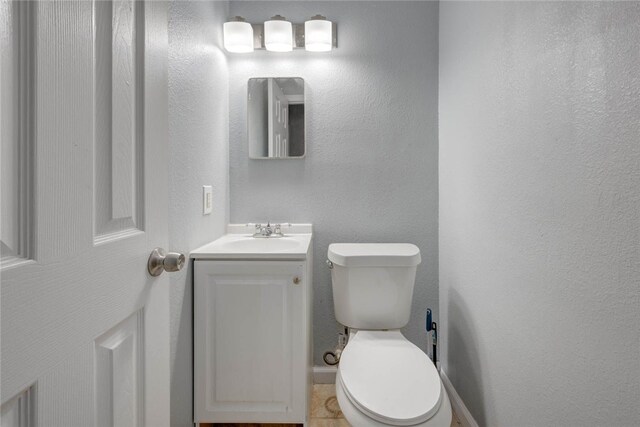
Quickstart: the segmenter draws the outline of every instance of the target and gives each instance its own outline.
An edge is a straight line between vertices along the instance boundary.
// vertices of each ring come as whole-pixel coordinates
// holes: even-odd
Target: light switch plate
[[[212,190],[212,186],[207,185],[203,185],[203,214],[206,215],[211,214],[213,209],[212,202],[213,204],[212,197],[213,199]]]

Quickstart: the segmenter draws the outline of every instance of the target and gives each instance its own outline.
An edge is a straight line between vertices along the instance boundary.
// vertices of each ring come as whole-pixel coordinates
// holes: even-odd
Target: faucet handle
[[[281,229],[281,224],[275,224],[274,234],[282,235],[280,234],[282,234]]]

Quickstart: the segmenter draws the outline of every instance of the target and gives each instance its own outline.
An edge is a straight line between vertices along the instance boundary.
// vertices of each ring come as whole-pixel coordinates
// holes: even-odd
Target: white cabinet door
[[[291,261],[199,261],[195,262],[195,325],[194,348],[195,372],[195,422],[305,422],[307,362],[306,357],[303,288],[305,284],[304,263]]]
[[[169,314],[167,273],[155,279],[147,274],[147,259],[154,246],[168,247],[167,205],[167,6],[166,2],[110,1],[0,1],[0,71],[1,247],[1,426],[77,427],[96,426],[169,426]]]

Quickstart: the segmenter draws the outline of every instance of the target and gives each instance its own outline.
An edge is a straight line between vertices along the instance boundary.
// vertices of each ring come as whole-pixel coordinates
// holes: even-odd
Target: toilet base
[[[389,427],[389,424],[382,423],[369,417],[363,413],[349,400],[344,391],[340,375],[339,367],[336,377],[336,394],[339,405],[347,421],[354,427]],[[439,408],[435,414],[425,422],[413,425],[416,427],[450,427],[452,418],[452,411],[450,401],[442,383],[440,381],[442,396],[442,400]]]

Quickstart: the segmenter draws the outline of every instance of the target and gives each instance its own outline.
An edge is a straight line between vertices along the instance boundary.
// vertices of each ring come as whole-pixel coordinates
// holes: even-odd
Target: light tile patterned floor
[[[334,384],[315,384],[313,387],[311,411],[309,425],[309,427],[351,427],[349,423],[345,420],[344,416],[338,404]],[[201,427],[283,427],[288,425],[264,424],[201,424]],[[463,427],[455,413],[454,412],[451,427]],[[288,426],[295,426],[294,423]]]
[[[309,427],[350,427],[349,423],[344,418],[337,401],[334,384],[314,384],[313,389],[312,400]]]
[[[313,387],[312,401],[309,427],[350,427],[350,425],[344,418],[337,401],[334,384],[315,384]],[[451,427],[461,427],[462,425],[454,412]]]

